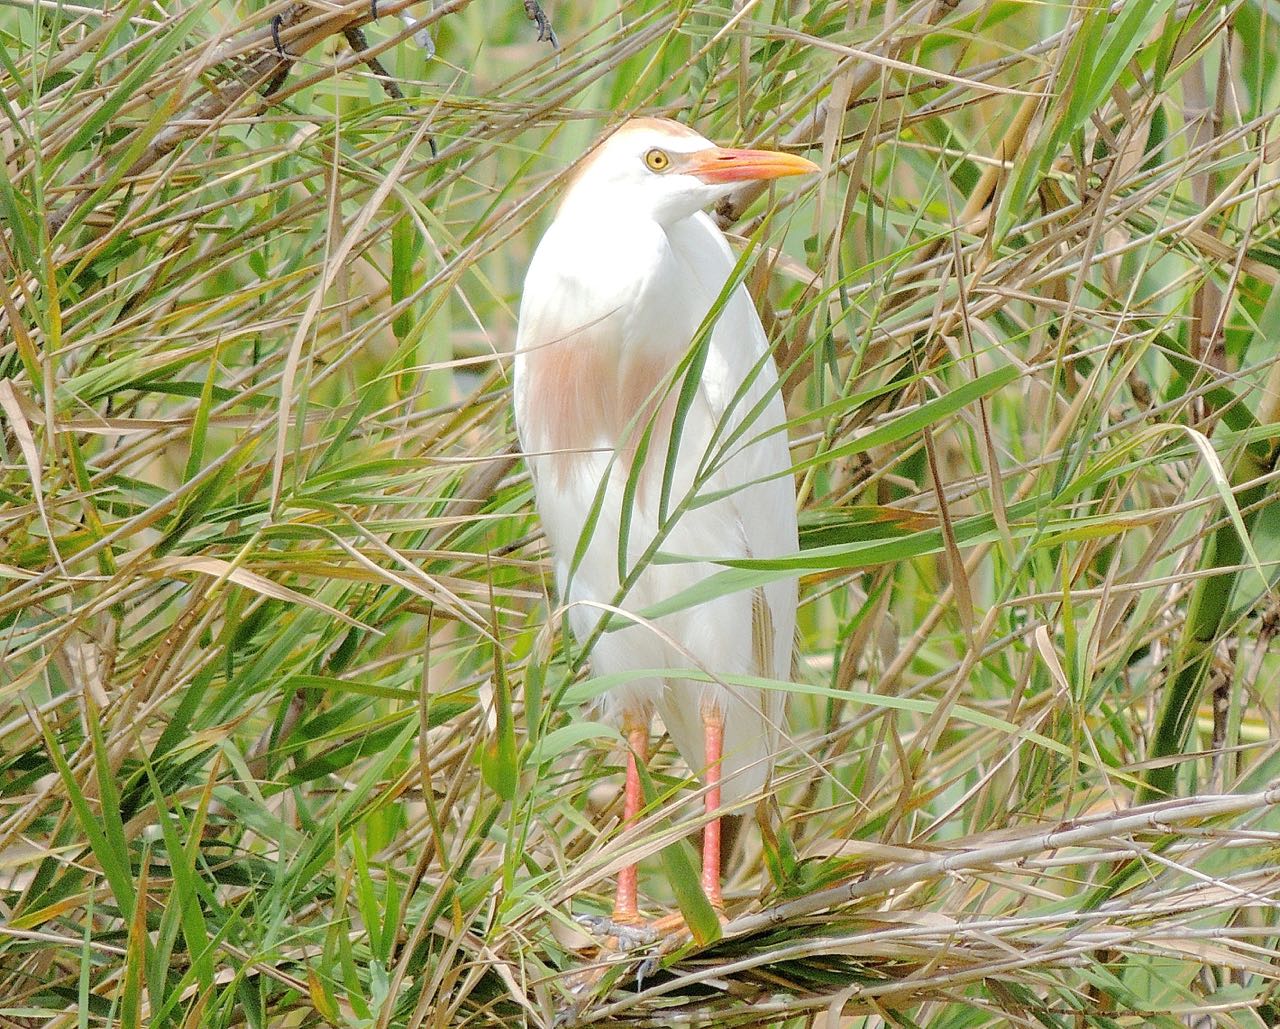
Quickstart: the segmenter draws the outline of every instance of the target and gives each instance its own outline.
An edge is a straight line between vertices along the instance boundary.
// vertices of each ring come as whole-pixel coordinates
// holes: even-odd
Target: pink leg
[[[628,759],[624,803],[624,824],[630,825],[635,821],[643,805],[643,799],[638,766],[638,762],[647,760],[647,753],[649,729],[647,723],[627,723],[626,730],[628,745]],[[619,924],[637,923],[641,920],[638,910],[638,867],[631,863],[619,872],[612,921]]]
[[[721,826],[718,814],[721,796],[720,785],[723,744],[723,716],[719,711],[704,710],[703,718],[706,773],[705,809],[708,815],[718,815],[706,824],[703,833],[702,875],[702,887],[708,899],[717,910],[724,910],[720,879],[721,857]]]

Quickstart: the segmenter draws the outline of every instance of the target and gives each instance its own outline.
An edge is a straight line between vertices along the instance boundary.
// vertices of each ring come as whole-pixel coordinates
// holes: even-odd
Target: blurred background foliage
[[[1277,182],[1280,26],[1265,0],[806,2],[795,0],[547,3],[554,44],[517,0],[364,4],[10,0],[0,10],[3,249],[0,253],[0,1020],[15,1026],[391,1026],[716,1023],[749,1026],[1275,1025],[1279,778],[1275,472],[1280,322]],[[721,207],[785,373],[802,524],[800,637],[778,793],[731,872],[729,936],[636,985],[629,958],[583,980],[591,949],[569,915],[605,909],[616,868],[643,855],[651,910],[673,905],[657,853],[681,840],[692,812],[618,829],[616,735],[576,705],[599,688],[562,634],[509,414],[509,365],[522,273],[566,170],[600,133],[636,111],[677,117],[719,142],[791,147],[823,165],[820,179]],[[689,774],[665,747],[654,765],[659,792],[681,792]],[[780,570],[758,565],[717,574],[707,592]]]

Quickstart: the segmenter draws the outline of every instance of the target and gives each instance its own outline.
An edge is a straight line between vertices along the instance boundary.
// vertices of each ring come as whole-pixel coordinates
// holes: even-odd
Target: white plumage
[[[586,640],[603,614],[593,603],[614,604],[619,590],[619,553],[628,484],[642,432],[652,426],[647,458],[636,475],[624,566],[628,574],[659,533],[659,502],[679,382],[673,374],[733,272],[735,260],[723,236],[703,210],[742,181],[815,170],[804,159],[762,151],[723,150],[683,126],[656,118],[629,121],[593,151],[580,166],[529,267],[521,305],[515,362],[515,410],[519,437],[533,475],[536,503],[553,554],[556,581],[577,638]],[[734,287],[711,329],[706,361],[679,440],[670,493],[671,511],[680,507],[708,466],[715,469],[696,489],[696,496],[717,498],[682,511],[658,546],[664,553],[714,558],[773,557],[796,552],[797,533],[783,403],[761,321],[744,286]],[[601,635],[590,657],[596,673],[700,667],[715,675],[752,675],[785,680],[790,676],[796,605],[796,582],[784,580],[664,616],[656,624],[676,645],[639,623]],[[638,679],[607,694],[603,711],[626,728],[645,724],[656,710],[691,769],[706,772],[707,719],[723,715],[722,800],[730,805],[762,790],[771,769],[782,712],[781,693],[690,681],[676,675]],[[699,562],[647,564],[619,605],[635,613],[683,591],[719,569],[715,564]],[[599,494],[599,518],[575,570],[570,567]]]

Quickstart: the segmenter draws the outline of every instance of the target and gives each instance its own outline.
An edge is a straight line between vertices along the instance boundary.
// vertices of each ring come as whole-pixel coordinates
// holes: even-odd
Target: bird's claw
[[[370,0],[370,15],[373,20],[377,20],[379,16],[378,0]]]

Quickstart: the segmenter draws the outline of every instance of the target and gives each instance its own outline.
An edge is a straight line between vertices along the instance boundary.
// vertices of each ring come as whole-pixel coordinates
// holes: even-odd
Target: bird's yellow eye
[[[664,151],[658,148],[653,148],[646,153],[644,159],[647,167],[654,172],[661,172],[667,169],[670,163],[669,155]]]

